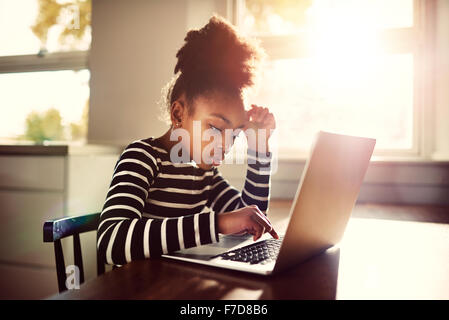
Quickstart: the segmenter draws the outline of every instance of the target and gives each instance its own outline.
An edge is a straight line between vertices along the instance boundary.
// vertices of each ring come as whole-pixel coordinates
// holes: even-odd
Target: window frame
[[[0,56],[0,74],[10,73],[46,71],[71,70],[75,70],[88,69],[88,60],[89,50],[84,51],[77,51],[57,52],[51,53],[8,56]]]
[[[397,28],[385,29],[379,33],[381,42],[387,49],[387,53],[413,53],[413,120],[412,147],[408,149],[376,149],[373,156],[392,159],[400,158],[419,159],[431,159],[434,151],[433,145],[434,135],[433,127],[435,114],[434,97],[435,86],[433,75],[435,68],[435,38],[436,0],[413,0],[414,14],[412,27],[406,28]],[[271,59],[299,58],[308,56],[306,41],[304,35],[296,35],[264,36],[256,35],[261,40],[261,44]],[[229,19],[238,28],[241,24],[241,19],[245,4],[245,0],[228,0],[227,14]],[[309,151],[283,148],[278,150],[279,158],[288,160],[305,159]]]

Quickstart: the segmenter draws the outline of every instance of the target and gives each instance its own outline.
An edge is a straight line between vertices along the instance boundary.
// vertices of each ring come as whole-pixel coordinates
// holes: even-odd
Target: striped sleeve
[[[143,141],[135,141],[126,147],[116,163],[111,182],[101,214],[97,232],[97,250],[102,261],[107,264],[123,265],[133,260],[154,257],[181,249],[218,242],[218,228],[214,210],[207,208],[199,213],[181,217],[161,219],[154,219],[142,218],[143,209],[147,198],[149,188],[158,172],[157,151]]]
[[[251,205],[257,205],[260,210],[265,213],[268,209],[270,194],[270,188],[271,166],[272,152],[263,153],[263,154],[247,148],[248,162],[247,172],[244,186],[241,193],[226,181],[216,167],[214,171],[213,186],[210,195],[210,208],[218,213],[230,211]]]

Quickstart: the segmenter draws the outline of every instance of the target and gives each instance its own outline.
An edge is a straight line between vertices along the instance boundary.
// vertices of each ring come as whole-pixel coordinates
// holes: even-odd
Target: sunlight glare
[[[331,10],[327,7],[321,7],[318,0],[309,10],[308,15],[311,22],[309,29],[309,43],[311,51],[315,59],[316,66],[322,79],[331,83],[336,86],[345,85],[355,85],[358,81],[358,79],[376,68],[376,58],[381,52],[376,30],[374,23],[368,19],[362,19],[348,8],[344,8],[344,10]]]

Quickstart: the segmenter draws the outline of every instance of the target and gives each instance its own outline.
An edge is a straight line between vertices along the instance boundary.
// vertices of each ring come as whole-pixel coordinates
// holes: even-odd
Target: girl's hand
[[[223,234],[237,234],[246,232],[254,235],[253,240],[255,241],[261,237],[265,232],[269,232],[275,239],[279,239],[279,237],[268,219],[259,209],[256,204],[245,207],[232,211],[222,213],[217,215],[219,232]]]
[[[252,150],[264,152],[268,152],[268,140],[274,130],[275,130],[276,126],[274,115],[270,112],[268,108],[264,107],[260,107],[253,104],[251,105],[251,109],[247,111],[247,121],[246,125],[243,130],[247,136],[248,146]],[[258,145],[259,137],[261,133],[264,137],[263,142],[265,142],[265,146]],[[248,136],[247,129],[252,129],[255,133],[255,137]]]

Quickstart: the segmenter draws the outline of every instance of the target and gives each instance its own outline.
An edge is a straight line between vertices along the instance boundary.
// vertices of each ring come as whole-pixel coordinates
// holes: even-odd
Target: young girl
[[[188,32],[183,46],[176,55],[178,59],[175,69],[176,81],[168,92],[167,101],[172,127],[162,136],[157,138],[153,136],[133,142],[126,147],[116,164],[97,230],[97,248],[103,261],[108,264],[122,265],[133,260],[154,257],[177,250],[218,242],[220,234],[252,234],[255,241],[268,231],[274,238],[278,237],[266,215],[270,191],[270,172],[272,155],[268,148],[268,139],[275,126],[274,116],[267,109],[253,105],[251,110],[245,111],[243,89],[253,86],[257,63],[263,53],[257,45],[239,36],[233,26],[220,17],[213,16],[203,29]],[[222,176],[217,167],[240,131],[244,131],[248,139],[248,166],[244,187],[241,193],[231,186]],[[212,136],[218,136],[231,130],[234,136],[230,139],[215,139],[211,142],[201,139],[206,131]],[[179,146],[188,156],[188,161],[177,161]],[[190,138],[178,140],[175,133],[180,130]],[[250,139],[247,133],[251,128],[256,135],[256,139]],[[257,138],[265,135],[265,140]]]

